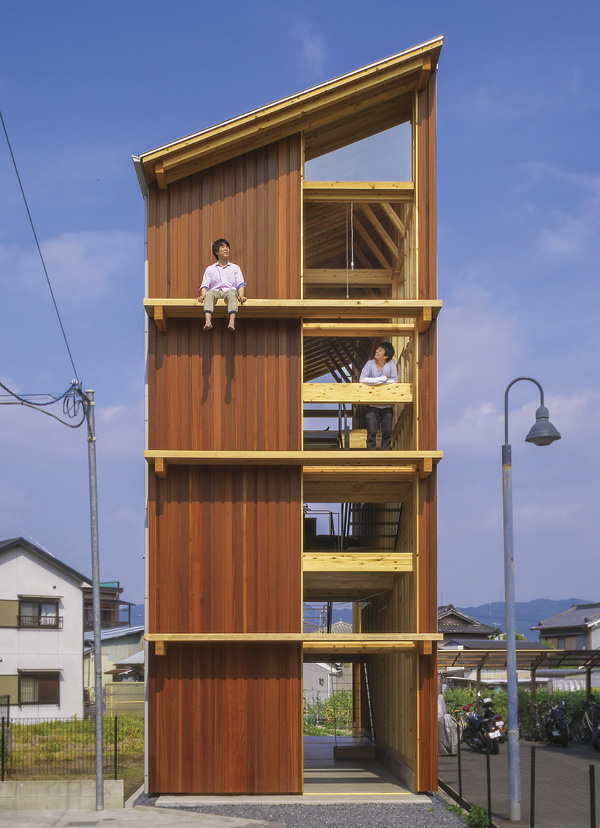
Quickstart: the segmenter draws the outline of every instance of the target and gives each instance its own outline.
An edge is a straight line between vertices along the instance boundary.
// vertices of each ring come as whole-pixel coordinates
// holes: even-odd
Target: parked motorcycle
[[[596,751],[600,751],[600,705],[595,703],[592,707],[592,714],[591,718],[592,724],[592,730],[593,746]]]
[[[482,709],[481,711],[484,718],[490,719],[498,730],[500,734],[497,742],[502,743],[506,741],[508,736],[508,728],[502,716],[493,710],[493,701],[489,696],[480,701]]]
[[[499,754],[499,743],[502,737],[502,733],[498,723],[501,719],[493,711],[491,698],[484,698],[481,703],[481,712],[471,711],[472,704],[465,706],[465,725],[462,735],[462,740],[474,750],[485,751],[489,750],[490,754]]]
[[[546,740],[552,744],[557,744],[566,748],[571,737],[570,721],[564,709],[565,703],[564,699],[559,699],[550,708],[547,713],[544,722],[544,735]]]

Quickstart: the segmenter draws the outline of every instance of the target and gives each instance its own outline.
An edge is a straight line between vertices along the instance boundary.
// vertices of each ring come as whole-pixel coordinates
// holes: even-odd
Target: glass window
[[[34,704],[40,705],[49,704],[59,705],[60,695],[59,689],[60,683],[60,675],[58,672],[38,673],[21,673],[19,676],[19,705]]]
[[[58,600],[30,599],[19,601],[19,624],[20,628],[39,629],[47,628],[54,629],[62,628],[62,618],[58,616]]]

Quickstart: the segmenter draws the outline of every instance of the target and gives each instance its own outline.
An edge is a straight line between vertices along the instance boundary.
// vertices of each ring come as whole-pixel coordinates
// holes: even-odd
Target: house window
[[[31,629],[62,629],[62,623],[63,619],[58,614],[58,600],[36,599],[24,599],[19,601],[19,627]]]
[[[59,689],[60,675],[58,672],[50,672],[38,673],[19,673],[19,705],[35,704],[40,705],[59,705],[60,701],[60,693]]]

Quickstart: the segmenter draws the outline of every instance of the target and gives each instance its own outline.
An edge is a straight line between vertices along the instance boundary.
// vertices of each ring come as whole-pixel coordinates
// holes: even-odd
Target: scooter
[[[498,725],[500,721],[504,725],[503,721],[493,711],[491,698],[486,698],[482,700],[482,713],[471,711],[471,704],[464,707],[465,713],[465,725],[462,735],[462,740],[474,750],[490,752],[492,754],[499,754],[499,743],[502,738],[502,731]]]

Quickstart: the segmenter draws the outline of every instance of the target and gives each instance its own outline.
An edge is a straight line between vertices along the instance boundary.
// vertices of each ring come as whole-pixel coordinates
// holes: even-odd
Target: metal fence
[[[93,719],[22,719],[13,722],[2,716],[0,734],[0,781],[31,779],[81,778],[95,777],[95,723]],[[117,779],[122,771],[122,761],[124,749],[122,720],[118,717],[103,717],[103,753],[105,778]]]
[[[520,764],[521,824],[534,828],[596,828],[596,802],[600,792],[598,788],[599,780],[594,768],[598,763],[598,754],[590,744],[584,745],[569,744],[567,748],[546,744],[533,744],[529,742],[519,742]],[[494,756],[473,750],[459,743],[456,755],[439,755],[439,785],[466,809],[475,804],[487,811],[493,825],[500,827],[515,824],[510,822],[507,745],[501,745],[499,754]]]

